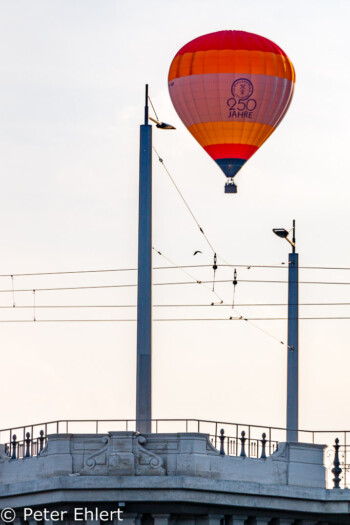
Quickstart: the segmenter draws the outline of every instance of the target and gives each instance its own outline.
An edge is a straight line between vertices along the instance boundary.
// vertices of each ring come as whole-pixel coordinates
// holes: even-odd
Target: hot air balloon
[[[229,180],[225,186],[225,193],[236,193],[238,189],[232,179],[247,161],[273,132],[284,116],[292,99],[295,80],[295,71],[292,63],[283,50],[273,42],[259,35],[242,31],[220,31],[196,38],[181,48],[172,61],[168,77],[170,97],[179,116],[187,128],[199,143],[218,165]]]

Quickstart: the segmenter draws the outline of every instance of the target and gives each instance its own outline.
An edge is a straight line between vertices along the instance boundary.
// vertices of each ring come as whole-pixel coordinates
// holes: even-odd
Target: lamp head
[[[176,129],[175,127],[169,124],[162,122],[159,121],[151,117],[147,117],[150,118],[148,119],[156,123],[156,127],[160,129],[172,130]]]
[[[156,125],[156,127],[161,129],[172,130],[176,129],[175,127],[169,124],[162,122],[160,122],[160,123]]]
[[[273,231],[276,235],[282,238],[287,238],[289,232],[286,230],[282,228],[274,228]]]

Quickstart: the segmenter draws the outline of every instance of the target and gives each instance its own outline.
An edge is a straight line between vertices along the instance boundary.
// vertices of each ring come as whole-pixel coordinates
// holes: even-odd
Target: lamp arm
[[[159,121],[149,116],[148,119],[152,121],[157,124],[161,124]]]
[[[289,242],[294,249],[296,248],[294,247],[296,247],[294,242],[292,241],[287,237],[285,239]]]

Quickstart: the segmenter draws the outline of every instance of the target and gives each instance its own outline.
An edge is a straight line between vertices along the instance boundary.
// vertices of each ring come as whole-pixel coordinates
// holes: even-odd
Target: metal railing
[[[153,419],[151,423],[152,433],[188,432],[208,434],[212,445],[222,453],[232,456],[241,456],[253,458],[265,458],[276,451],[280,442],[286,441],[286,429],[281,427],[274,427],[194,419]],[[71,433],[86,434],[104,434],[110,431],[136,431],[136,419],[110,419],[98,420],[86,419],[84,420],[59,420],[0,430],[0,443],[4,443],[4,452],[12,459],[20,459],[39,455],[45,446],[48,435],[53,434]],[[350,480],[348,481],[350,450],[350,431],[306,430],[299,430],[299,441],[308,443],[323,444],[327,445],[324,458],[324,463],[327,470],[327,486],[331,488],[334,467],[335,449],[334,445],[335,439],[339,439],[339,445],[336,451],[339,457],[339,467],[341,471],[340,488],[350,488]]]

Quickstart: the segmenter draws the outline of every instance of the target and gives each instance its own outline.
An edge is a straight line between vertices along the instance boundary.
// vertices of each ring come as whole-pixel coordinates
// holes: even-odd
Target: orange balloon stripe
[[[265,124],[245,122],[235,122],[233,127],[231,122],[219,122],[199,123],[188,127],[188,129],[202,147],[206,147],[216,144],[231,144],[229,143],[245,144],[253,146],[260,147],[263,143],[274,130],[274,127]]]
[[[187,53],[175,57],[171,65],[169,73],[169,82],[178,77],[200,74],[223,73],[231,73],[234,71],[241,74],[261,74],[281,77],[295,82],[295,70],[290,60],[286,57],[282,55],[269,52],[241,50],[211,50],[209,51],[201,51],[194,53]]]

